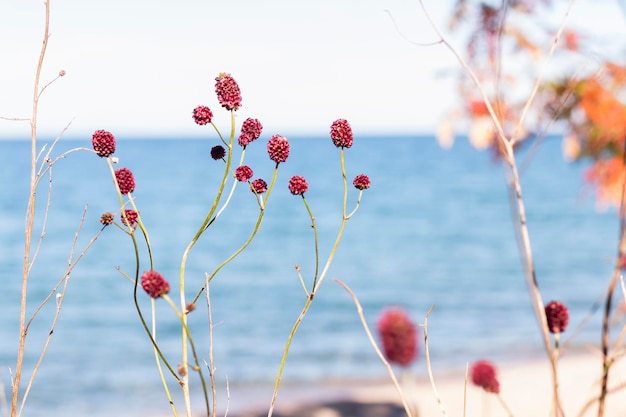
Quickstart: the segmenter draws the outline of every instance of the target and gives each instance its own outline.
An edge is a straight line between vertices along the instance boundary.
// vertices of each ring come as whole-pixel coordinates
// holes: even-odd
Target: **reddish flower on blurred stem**
[[[253,173],[252,169],[248,166],[244,165],[236,168],[235,175],[236,179],[241,182],[245,182],[249,180],[252,177]]]
[[[129,169],[125,168],[121,168],[115,171],[115,176],[119,186],[121,194],[127,194],[134,191],[135,187],[135,183],[133,174]]]
[[[301,176],[296,175],[291,178],[289,182],[288,187],[290,191],[293,195],[301,195],[308,191],[308,184],[305,178]]]
[[[111,155],[115,152],[116,146],[116,142],[114,136],[110,132],[103,130],[96,130],[92,136],[92,145],[94,150],[98,156],[103,157],[107,157]]]
[[[363,174],[359,174],[361,175],[358,175],[354,178],[353,183],[354,187],[360,190],[362,190],[370,188],[371,182],[370,184],[370,180],[368,176]]]
[[[220,145],[213,146],[210,152],[213,159],[216,160],[222,159],[226,155],[226,151],[224,147]]]
[[[133,226],[137,221],[138,216],[138,212],[134,210],[130,209],[126,209],[123,214],[120,215],[122,223],[128,226]]]
[[[333,142],[336,147],[349,148],[353,145],[353,135],[351,127],[347,120],[343,119],[338,119],[331,124],[330,135]]]
[[[481,360],[474,363],[471,368],[470,373],[472,381],[474,384],[484,389],[486,392],[499,394],[500,390],[500,386],[497,378],[495,366],[490,362],[485,360]]]
[[[267,183],[262,179],[260,178],[253,180],[250,187],[252,192],[256,192],[256,194],[261,194],[267,191]]]
[[[153,298],[158,298],[165,294],[169,293],[170,287],[169,283],[167,282],[161,274],[153,270],[144,272],[141,278],[141,285],[148,295]]]
[[[259,138],[261,134],[263,128],[261,124],[258,119],[247,118],[242,124],[240,137],[238,138],[238,142],[240,146],[244,147],[253,141]]]
[[[241,105],[242,100],[240,90],[238,84],[230,74],[226,73],[220,73],[216,78],[215,91],[216,91],[218,100],[222,106],[228,110],[237,110]]]
[[[193,110],[193,114],[192,116],[196,124],[201,125],[205,125],[211,122],[213,115],[209,107],[205,106],[198,106]]]
[[[379,319],[377,328],[382,342],[384,354],[390,362],[406,367],[416,358],[417,350],[417,328],[402,309],[398,308],[392,308],[383,312]]]
[[[569,319],[569,313],[567,307],[559,301],[550,301],[545,307],[545,312],[547,320],[548,327],[550,332],[557,334],[565,331],[567,327]]]
[[[277,163],[285,162],[288,158],[290,150],[290,146],[287,138],[279,135],[274,135],[269,139],[267,147],[268,153],[270,159]]]

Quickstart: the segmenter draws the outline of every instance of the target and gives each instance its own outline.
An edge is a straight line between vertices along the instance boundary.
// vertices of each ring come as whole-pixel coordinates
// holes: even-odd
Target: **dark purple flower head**
[[[301,176],[296,175],[291,178],[289,182],[288,187],[290,191],[293,195],[301,195],[308,191],[308,184],[305,178]]]
[[[251,191],[256,193],[257,194],[261,194],[267,191],[267,184],[263,179],[259,178],[256,179],[251,182]]]
[[[331,138],[333,142],[336,147],[346,148],[350,148],[353,143],[353,135],[351,127],[347,120],[343,119],[338,119],[332,123],[330,133]]]
[[[404,310],[397,308],[391,308],[383,311],[379,319],[377,328],[382,344],[384,353],[389,362],[395,363],[401,366],[405,367],[415,360],[417,353],[417,329]]]
[[[130,209],[126,209],[123,211],[125,212],[120,215],[122,223],[128,226],[133,226],[137,221],[138,216],[138,212],[134,210]]]
[[[110,132],[103,130],[96,130],[92,136],[92,145],[94,150],[98,156],[103,157],[107,157],[111,155],[115,152],[116,146],[116,142],[114,136]]]
[[[222,106],[228,110],[237,110],[241,105],[242,100],[240,90],[238,84],[230,74],[226,73],[220,73],[216,79],[215,90],[216,91],[218,100]]]
[[[153,270],[142,273],[141,278],[141,285],[148,295],[153,298],[158,298],[170,292],[170,285],[164,278],[161,274]]]
[[[370,180],[368,176],[363,174],[359,174],[361,175],[358,175],[354,178],[353,183],[354,187],[360,190],[362,190],[370,188],[371,182],[370,184]]]
[[[242,166],[237,167],[235,171],[235,176],[237,180],[241,182],[245,182],[247,181],[252,177],[253,173],[252,169],[250,167],[246,165],[242,165]]]
[[[241,133],[238,139],[238,142],[240,146],[244,147],[253,141],[259,138],[261,134],[263,128],[261,124],[258,119],[247,118],[243,123],[241,129]]]
[[[124,195],[134,191],[135,185],[134,177],[131,171],[127,168],[120,168],[115,171],[115,176],[119,186],[120,192]]]
[[[212,147],[211,152],[210,150],[211,156],[214,160],[218,160],[224,158],[226,154],[226,151],[224,147],[220,145],[215,145],[217,146]]]
[[[289,143],[287,138],[279,135],[274,135],[269,139],[267,147],[268,152],[270,159],[278,164],[287,160],[289,155],[290,147]]]
[[[483,388],[486,392],[498,394],[500,391],[500,386],[497,378],[495,366],[490,362],[485,360],[481,360],[474,363],[471,368],[470,373],[472,382],[477,386]]]
[[[552,301],[545,305],[545,312],[547,320],[549,331],[557,334],[565,331],[567,327],[569,319],[569,313],[567,307],[562,303],[558,301]]]
[[[104,226],[107,226],[113,223],[114,219],[114,215],[110,212],[105,212],[107,213],[102,214],[100,221]]]
[[[206,106],[197,106],[193,111],[192,117],[196,124],[201,125],[205,125],[211,122],[213,115],[211,110]]]

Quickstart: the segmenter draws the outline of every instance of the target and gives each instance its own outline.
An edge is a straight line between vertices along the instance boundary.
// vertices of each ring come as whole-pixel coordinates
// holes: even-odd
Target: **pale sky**
[[[265,133],[325,135],[334,119],[348,118],[356,134],[404,133],[431,133],[455,101],[453,78],[436,77],[438,73],[460,69],[452,53],[442,46],[415,46],[402,37],[425,43],[437,40],[417,0],[233,0],[229,1],[89,0],[52,0],[51,36],[42,77],[43,85],[63,69],[68,74],[49,87],[41,98],[39,124],[41,133],[55,136],[71,121],[67,137],[89,135],[96,129],[108,129],[117,136],[199,136],[207,131],[193,123],[190,111],[200,103],[213,109],[215,123],[225,132],[229,126],[228,113],[219,107],[214,92],[214,77],[221,72],[231,72],[242,89],[243,105],[237,113],[240,121],[250,116],[261,120]],[[0,0],[0,117],[30,117],[33,79],[43,32],[44,9],[42,0]],[[619,27],[623,35],[624,18],[615,1],[592,2],[594,12],[601,13],[603,26]],[[425,6],[443,29],[455,0],[424,0]],[[0,120],[0,138],[29,135],[29,123]],[[584,8],[588,0],[575,5],[570,18],[595,21]],[[385,10],[391,11],[403,35],[399,34]]]

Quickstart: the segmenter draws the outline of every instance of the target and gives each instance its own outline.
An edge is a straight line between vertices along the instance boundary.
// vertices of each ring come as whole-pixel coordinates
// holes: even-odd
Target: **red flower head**
[[[289,143],[287,138],[279,135],[274,135],[269,139],[267,147],[268,152],[270,159],[278,164],[287,160],[289,155],[290,147]]]
[[[213,115],[209,107],[205,106],[197,106],[193,111],[192,116],[196,124],[201,125],[205,125],[211,122]]]
[[[126,209],[123,214],[120,215],[122,223],[128,226],[133,226],[137,221],[138,216],[138,212],[134,210],[130,209]],[[125,213],[125,218],[124,216]]]
[[[129,169],[125,168],[120,168],[115,171],[115,176],[119,186],[120,192],[124,195],[134,191],[135,187],[135,183],[133,174]]]
[[[142,287],[150,297],[154,298],[158,298],[170,292],[170,285],[164,278],[161,274],[153,270],[144,272],[141,278],[141,283]]]
[[[215,90],[217,94],[218,100],[222,106],[228,110],[236,110],[242,105],[241,103],[242,99],[239,87],[237,83],[231,75],[227,73],[220,73],[216,79]]]
[[[474,363],[472,366],[470,371],[472,382],[476,385],[484,389],[486,392],[499,394],[500,390],[500,386],[497,378],[495,366],[489,361],[482,360]]]
[[[210,150],[211,156],[214,160],[218,160],[224,158],[226,154],[226,151],[224,147],[220,145],[215,145],[217,146],[212,147],[211,152]]]
[[[370,184],[370,180],[368,176],[363,174],[359,174],[361,175],[358,175],[354,178],[353,183],[354,187],[360,190],[362,190],[370,188],[371,182]]]
[[[382,313],[379,319],[377,328],[381,339],[384,353],[388,360],[393,363],[406,367],[416,358],[417,350],[417,328],[402,309],[396,308],[386,310]]]
[[[301,176],[296,175],[291,178],[289,182],[288,187],[290,191],[293,195],[301,195],[308,191],[308,184],[305,178]]]
[[[110,132],[103,130],[96,130],[92,137],[92,145],[94,150],[98,156],[103,157],[107,157],[111,155],[115,152],[116,146],[116,142],[114,136]]]
[[[261,134],[263,128],[261,123],[256,119],[248,118],[242,124],[240,137],[238,138],[238,142],[240,146],[244,147],[253,141],[259,138]]]
[[[351,127],[347,120],[343,119],[338,119],[332,123],[330,133],[331,138],[333,142],[336,147],[349,148],[353,145],[353,135]]]
[[[547,320],[549,331],[557,334],[565,331],[567,327],[569,319],[569,314],[568,310],[566,306],[560,302],[556,301],[550,301],[545,307],[545,312]]]
[[[243,165],[236,168],[235,175],[236,179],[241,182],[245,182],[247,181],[252,177],[253,173],[252,169],[248,166],[247,165]]]
[[[251,191],[256,193],[257,194],[261,194],[267,191],[267,184],[263,179],[259,178],[252,181],[251,186]]]

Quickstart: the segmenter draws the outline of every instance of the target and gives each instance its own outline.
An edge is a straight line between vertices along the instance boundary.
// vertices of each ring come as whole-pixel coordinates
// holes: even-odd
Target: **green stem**
[[[315,220],[315,218],[305,197],[302,193],[302,199],[311,220],[312,226],[311,226],[314,232],[315,259],[315,271],[313,283],[312,287],[313,289],[316,287],[316,283],[318,278],[319,270],[319,247],[318,232]]]
[[[235,251],[232,255],[223,261],[209,276],[205,281],[205,284],[200,289],[192,301],[195,304],[205,289],[207,283],[211,282],[212,280],[221,269],[233,260],[247,248],[254,238],[260,229],[265,212],[264,205],[262,203],[260,210],[255,226],[251,234],[241,247]],[[267,201],[272,191],[277,177],[278,169],[278,164],[274,170],[273,177],[266,193],[265,201]]]
[[[186,248],[183,254],[180,267],[180,273],[179,286],[181,311],[186,311],[185,282],[185,269],[188,257],[193,247],[205,230],[212,219],[220,200],[226,184],[232,161],[232,153],[235,131],[235,118],[234,111],[231,111],[231,131],[228,145],[222,138],[222,140],[228,148],[228,152],[226,165],[220,186],[211,208],[197,232]],[[187,417],[191,417],[191,404],[188,383],[188,368],[187,333],[185,330],[187,323],[187,315],[183,313],[181,321],[183,325],[181,337],[181,353],[183,373],[181,384],[187,412]]]

